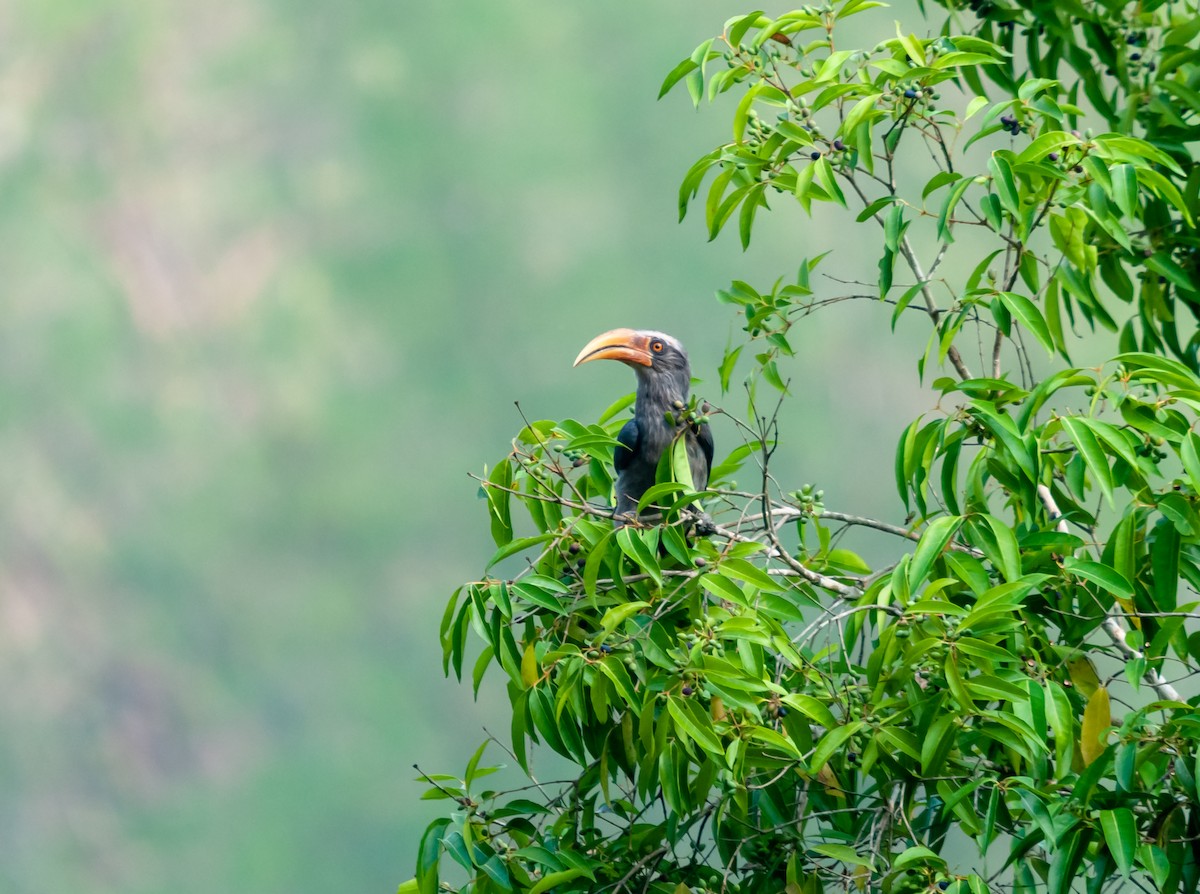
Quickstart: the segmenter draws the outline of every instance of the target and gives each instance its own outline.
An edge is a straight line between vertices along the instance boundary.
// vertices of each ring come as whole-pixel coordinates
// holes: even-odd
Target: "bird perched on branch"
[[[620,525],[636,512],[638,502],[647,489],[655,484],[659,461],[665,451],[670,449],[676,437],[684,437],[693,486],[698,492],[707,488],[713,455],[713,438],[707,422],[685,422],[684,411],[688,404],[690,385],[690,367],[685,349],[678,340],[661,332],[620,328],[606,332],[591,340],[578,355],[573,366],[599,359],[618,360],[630,366],[637,375],[638,383],[634,416],[619,432],[613,461],[618,475],[616,485],[616,524]]]

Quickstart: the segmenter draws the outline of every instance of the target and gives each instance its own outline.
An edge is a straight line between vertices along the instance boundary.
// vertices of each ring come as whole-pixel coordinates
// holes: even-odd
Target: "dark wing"
[[[636,419],[631,418],[622,428],[617,437],[620,446],[614,447],[614,466],[618,473],[626,469],[638,453],[640,441],[640,433]],[[709,454],[711,459],[711,446],[709,446]]]
[[[714,441],[710,426],[705,423],[698,426],[696,431],[697,439],[705,460],[705,476],[706,486],[711,474],[714,452]]]

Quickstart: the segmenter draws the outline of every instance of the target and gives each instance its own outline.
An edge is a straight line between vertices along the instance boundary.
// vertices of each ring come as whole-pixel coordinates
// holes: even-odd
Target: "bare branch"
[[[1119,616],[1111,611],[1105,616],[1101,626],[1116,648],[1126,660],[1141,660],[1145,658],[1143,653],[1129,645],[1126,638],[1126,630],[1120,625]],[[1182,701],[1180,694],[1154,667],[1148,667],[1142,677],[1155,691],[1161,699],[1172,701]],[[1057,520],[1056,530],[1061,533],[1068,533],[1068,526],[1048,486],[1039,483],[1037,491],[1039,497],[1052,520]]]

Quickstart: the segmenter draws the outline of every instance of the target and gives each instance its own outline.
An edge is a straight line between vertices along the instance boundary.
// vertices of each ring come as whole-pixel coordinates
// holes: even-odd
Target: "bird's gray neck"
[[[665,412],[675,411],[674,405],[676,401],[687,402],[690,389],[690,370],[684,369],[661,373],[648,371],[644,373],[639,372],[635,411],[635,417],[642,423],[657,423],[657,425],[666,425]]]

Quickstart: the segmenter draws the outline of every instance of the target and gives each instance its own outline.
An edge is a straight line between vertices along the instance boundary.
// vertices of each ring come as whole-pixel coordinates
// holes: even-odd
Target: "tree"
[[[531,422],[481,482],[498,550],[489,564],[519,570],[463,585],[447,606],[442,629],[446,670],[478,682],[493,666],[506,676],[512,711],[511,742],[497,742],[526,773],[531,742],[553,750],[575,768],[569,780],[502,792],[482,790],[481,746],[461,777],[431,776],[428,797],[450,799],[454,812],[431,823],[420,846],[414,890],[668,892],[970,891],[1195,890],[1200,876],[1200,715],[1195,708],[1200,632],[1193,620],[1200,581],[1200,363],[1198,250],[1200,95],[1198,4],[1006,0],[943,0],[946,20],[926,39],[905,30],[870,49],[842,47],[843,22],[882,3],[848,0],[840,5],[735,17],[668,74],[663,94],[682,84],[695,104],[728,92],[737,97],[731,140],[698,159],[681,184],[680,215],[700,204],[712,239],[735,220],[744,245],[773,203],[799,202],[813,217],[851,213],[881,253],[866,294],[827,295],[812,282],[818,263],[839,281],[859,279],[833,256],[800,260],[796,279],[763,287],[738,281],[718,295],[744,318],[745,343],[728,351],[718,373],[725,401],[745,374],[746,414],[694,405],[681,412],[727,414],[745,437],[716,464],[702,507],[666,464],[643,502],[664,508],[658,524],[611,525],[611,453],[627,397],[590,425],[570,420]],[[779,414],[788,412],[789,328],[802,316],[856,297],[929,323],[916,368],[937,403],[905,429],[893,452],[903,525],[827,510],[811,486],[789,491],[770,472]],[[873,568],[854,550],[854,535],[866,527],[895,535],[895,561]],[[750,492],[729,486],[739,469],[760,483]]]

